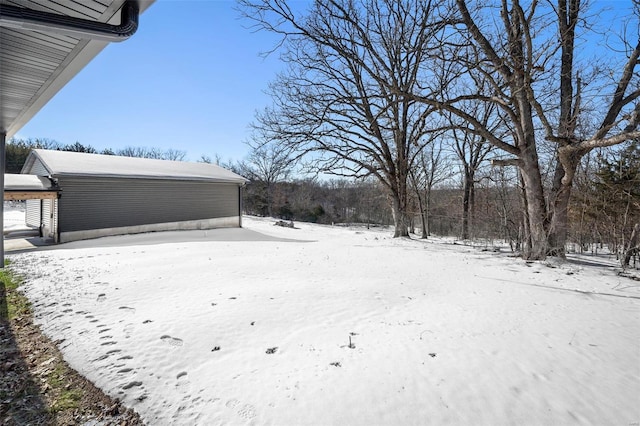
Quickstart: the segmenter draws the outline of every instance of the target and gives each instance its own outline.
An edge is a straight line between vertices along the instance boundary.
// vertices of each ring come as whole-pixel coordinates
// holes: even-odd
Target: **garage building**
[[[247,179],[214,164],[173,161],[37,149],[30,152],[21,173],[50,178],[55,184],[59,195],[57,199],[27,200],[27,224],[41,229],[44,236],[63,242],[104,236],[167,230],[204,229],[241,226],[241,190]]]

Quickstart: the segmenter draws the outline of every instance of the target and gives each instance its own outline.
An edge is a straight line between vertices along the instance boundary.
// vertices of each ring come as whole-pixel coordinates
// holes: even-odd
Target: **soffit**
[[[0,27],[0,132],[6,132],[8,138],[12,136],[23,126],[68,82],[109,43],[102,41],[80,39],[62,35],[10,28]],[[57,2],[48,0],[0,0],[0,9],[4,4],[106,23],[118,23],[120,18],[120,10],[125,0],[66,0]],[[144,10],[155,0],[145,0],[140,3],[140,12]]]

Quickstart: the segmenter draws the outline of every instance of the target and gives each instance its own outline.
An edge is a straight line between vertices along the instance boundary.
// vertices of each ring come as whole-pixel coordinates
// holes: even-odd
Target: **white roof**
[[[24,165],[22,173],[32,174],[32,168],[36,159],[42,163],[51,177],[68,176],[139,178],[182,180],[197,180],[244,184],[248,180],[243,177],[221,167],[213,164],[163,160],[95,154],[49,150],[36,149],[31,152]]]
[[[40,176],[20,174],[4,174],[4,185],[5,191],[55,191],[55,188],[52,183],[48,178]]]

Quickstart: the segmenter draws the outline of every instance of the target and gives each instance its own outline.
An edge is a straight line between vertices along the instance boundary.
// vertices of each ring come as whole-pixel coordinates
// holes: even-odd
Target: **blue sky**
[[[254,33],[245,27],[250,23],[240,19],[233,0],[157,0],[140,18],[139,31],[130,39],[120,43],[111,43],[69,83],[25,126],[17,133],[16,138],[49,138],[65,144],[77,142],[91,145],[100,150],[109,147],[115,149],[127,146],[142,146],[185,150],[189,160],[196,161],[203,155],[214,157],[217,153],[224,161],[242,159],[248,150],[244,143],[249,137],[248,125],[253,119],[255,111],[269,104],[270,100],[264,93],[277,71],[282,68],[276,53],[264,59],[259,54],[273,47],[276,39],[266,32]]]

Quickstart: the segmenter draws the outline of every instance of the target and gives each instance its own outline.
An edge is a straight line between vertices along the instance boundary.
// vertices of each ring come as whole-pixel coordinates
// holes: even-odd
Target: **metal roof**
[[[5,191],[54,191],[58,189],[49,178],[40,176],[21,174],[4,174],[4,185]]]
[[[17,174],[4,174],[4,189],[2,198],[6,201],[15,200],[54,199],[58,198],[60,192],[58,186],[49,178],[41,176]]]
[[[5,173],[4,178],[4,187],[5,191],[51,191],[56,189],[53,183],[50,179],[43,176],[25,175],[18,175],[10,173]]]
[[[179,180],[196,180],[243,184],[248,181],[245,178],[219,166],[214,164],[152,159],[61,151],[36,149],[31,152],[27,159],[21,173],[31,174],[38,159],[51,177],[75,176],[96,177],[141,178]]]
[[[107,45],[107,41],[85,39],[48,32],[42,32],[4,26],[0,26],[0,133],[6,133],[6,137],[10,138],[23,126],[67,83]],[[0,13],[3,6],[11,6],[103,23],[116,24],[120,18],[120,12],[125,0],[65,0],[61,1],[43,0],[0,0]],[[140,11],[145,10],[154,0],[139,0]]]

